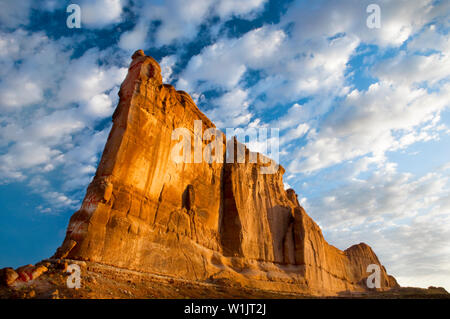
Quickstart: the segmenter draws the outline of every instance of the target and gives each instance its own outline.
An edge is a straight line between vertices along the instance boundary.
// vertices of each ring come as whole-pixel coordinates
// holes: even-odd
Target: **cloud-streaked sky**
[[[285,185],[295,189],[305,209],[322,228],[327,241],[341,249],[362,241],[372,246],[387,270],[406,286],[442,286],[450,288],[450,2],[443,0],[344,0],[340,1],[202,0],[180,1],[109,0],[47,1],[16,0],[0,2],[0,198],[2,209],[0,213],[0,267],[24,265],[50,256],[63,239],[68,219],[79,206],[85,190],[94,173],[111,125],[111,117],[118,100],[117,91],[126,74],[131,54],[137,49],[142,49],[161,63],[164,81],[190,93],[200,108],[220,127],[264,127],[280,129],[280,162],[286,168]],[[81,6],[81,29],[68,29],[66,8],[72,2]],[[381,7],[381,28],[368,29],[366,8],[372,2]]]

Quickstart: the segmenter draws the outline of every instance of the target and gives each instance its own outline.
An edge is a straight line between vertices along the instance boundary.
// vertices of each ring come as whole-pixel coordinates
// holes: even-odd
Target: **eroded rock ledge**
[[[365,280],[369,274],[365,271],[370,263],[381,266],[381,288],[386,289],[397,286],[395,279],[389,276],[370,247],[362,243],[342,251],[328,244],[324,239],[320,229],[299,204],[294,190],[284,191],[282,179],[284,169],[280,166],[276,174],[257,174],[262,163],[176,163],[170,158],[171,150],[176,143],[170,136],[175,128],[184,127],[194,133],[194,120],[202,120],[203,130],[216,127],[197,107],[189,95],[162,82],[160,67],[156,61],[139,50],[133,55],[127,76],[119,92],[120,100],[113,117],[113,125],[95,176],[88,188],[81,208],[71,217],[64,242],[53,257],[89,261],[149,273],[160,274],[195,281],[227,281],[246,286],[269,290],[297,292],[320,295],[327,295],[345,291],[362,291],[366,289]]]

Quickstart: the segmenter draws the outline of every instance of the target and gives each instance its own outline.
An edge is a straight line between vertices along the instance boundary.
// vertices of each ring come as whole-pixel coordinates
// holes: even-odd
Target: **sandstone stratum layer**
[[[202,120],[202,132],[216,127],[197,107],[189,95],[167,84],[163,84],[160,67],[156,61],[139,50],[133,55],[127,76],[120,88],[120,100],[113,116],[113,125],[95,176],[89,186],[80,209],[71,217],[64,242],[53,257],[92,262],[145,273],[157,274],[197,282],[229,283],[273,291],[296,292],[314,295],[331,295],[346,291],[366,291],[367,265],[374,264],[381,266],[381,291],[398,286],[396,280],[388,274],[370,247],[362,243],[341,251],[326,242],[319,227],[301,207],[293,190],[285,190],[282,179],[284,170],[280,165],[274,174],[260,174],[261,168],[274,163],[205,162],[194,163],[175,162],[171,156],[172,149],[180,141],[172,139],[172,132],[179,127],[188,129],[194,137],[194,121]],[[246,158],[252,153],[246,149]],[[204,148],[208,141],[201,141]],[[219,143],[226,143],[225,137]]]

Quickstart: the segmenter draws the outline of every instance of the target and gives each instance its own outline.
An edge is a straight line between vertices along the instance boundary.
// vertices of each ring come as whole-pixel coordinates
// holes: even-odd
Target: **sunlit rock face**
[[[284,190],[282,179],[284,170],[280,165],[272,174],[261,174],[261,168],[274,164],[262,156],[252,163],[247,160],[252,153],[245,149],[246,163],[225,160],[227,152],[213,152],[218,157],[223,157],[223,161],[196,161],[192,149],[190,163],[174,160],[173,150],[180,142],[180,138],[173,138],[173,131],[183,127],[204,150],[211,141],[202,140],[194,124],[201,120],[201,134],[216,127],[197,107],[188,94],[162,82],[161,69],[156,61],[139,50],[134,54],[126,77],[119,92],[120,100],[113,117],[113,125],[95,176],[88,188],[80,210],[71,217],[64,242],[54,257],[86,260],[144,272],[149,272],[191,280],[227,283],[280,291],[293,291],[322,295],[333,294],[343,291],[358,291],[366,289],[367,265],[378,264],[381,270],[381,289],[397,286],[395,279],[387,274],[370,247],[362,243],[342,251],[328,244],[324,239],[320,229],[299,204],[294,190]],[[216,145],[237,149],[235,139],[227,140],[224,135],[216,140]]]

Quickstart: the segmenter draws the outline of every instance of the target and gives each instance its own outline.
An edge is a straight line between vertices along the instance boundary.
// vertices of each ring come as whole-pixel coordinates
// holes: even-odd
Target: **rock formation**
[[[160,67],[156,61],[138,50],[133,56],[129,70],[119,92],[120,100],[113,117],[113,125],[95,176],[88,188],[80,210],[71,217],[65,240],[53,257],[90,261],[138,271],[167,275],[193,281],[211,281],[242,285],[269,290],[299,292],[322,295],[348,291],[366,290],[367,266],[372,263],[381,266],[381,290],[397,286],[395,279],[389,276],[370,247],[362,243],[342,251],[326,243],[320,229],[299,204],[295,193],[292,189],[285,191],[282,180],[284,170],[280,165],[274,174],[260,174],[261,168],[274,164],[261,155],[255,163],[232,161],[197,162],[193,160],[189,163],[174,161],[171,152],[180,140],[173,139],[172,132],[178,128],[185,128],[205,148],[209,142],[197,137],[194,121],[201,120],[203,132],[216,127],[197,107],[188,94],[162,82]],[[225,147],[238,147],[237,142],[227,143],[227,139],[215,137]],[[246,159],[255,154],[245,149]]]

